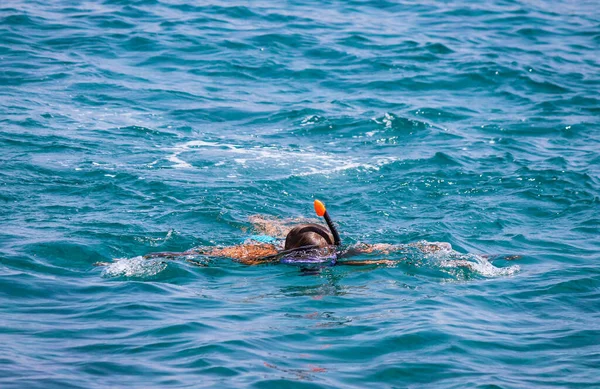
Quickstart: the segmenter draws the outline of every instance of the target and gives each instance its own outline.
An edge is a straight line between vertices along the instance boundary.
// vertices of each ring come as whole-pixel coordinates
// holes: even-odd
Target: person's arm
[[[359,243],[350,247],[348,250],[349,255],[364,254],[370,254],[375,252],[383,254],[388,254],[392,252],[401,251],[405,249],[405,245],[396,245],[383,243],[373,244]]]
[[[157,258],[163,258],[172,259],[178,257],[186,256],[203,254],[208,255],[206,253],[206,249],[201,248],[197,249],[194,249],[182,252],[160,252],[147,254],[143,256],[144,259]]]
[[[245,264],[252,265],[264,263],[273,261],[264,258],[275,255],[279,252],[274,245],[261,243],[259,244],[242,244],[234,246],[222,247],[204,247],[190,250],[183,252],[168,252],[152,253],[144,256],[144,258],[173,258],[194,255],[202,255],[210,257],[223,257],[233,259]]]
[[[260,243],[251,243],[249,244],[243,244],[221,248],[218,248],[214,250],[208,255],[231,258],[245,264],[252,265],[268,262],[265,258],[266,257],[277,255],[278,251],[274,244]]]
[[[397,263],[395,262],[397,261],[385,260],[352,260],[348,261],[339,261],[335,264],[339,265],[358,266],[380,265],[386,265],[391,266]]]
[[[253,266],[255,265],[259,265],[277,262],[279,261],[279,258],[275,257],[272,256],[267,258],[263,257],[256,258],[248,258],[248,257],[236,259],[236,261],[237,261],[245,265]]]
[[[487,259],[489,261],[498,260],[502,260],[511,261],[520,259],[523,257],[520,255],[499,255],[481,254],[480,256],[483,258]]]
[[[194,249],[183,252],[159,252],[147,254],[142,257],[145,259],[161,258],[168,259],[174,259],[178,257],[191,256],[193,255],[204,254],[208,248],[197,248],[199,249]],[[92,266],[108,266],[112,263],[106,262],[95,262]],[[206,265],[188,258],[187,261],[199,265],[204,266]],[[117,259],[113,259],[113,263],[119,260]]]

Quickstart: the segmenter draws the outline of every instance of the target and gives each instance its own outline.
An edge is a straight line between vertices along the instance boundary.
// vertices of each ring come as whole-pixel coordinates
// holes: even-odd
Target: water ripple
[[[456,3],[374,1],[255,3],[188,4],[172,0],[9,2],[0,5],[0,239],[0,386],[10,388],[199,387],[597,387],[600,281],[598,270],[600,218],[599,60],[600,22],[595,1]],[[248,267],[227,259],[185,258],[174,261],[143,260],[148,252],[185,250],[197,246],[237,244],[253,231],[247,217],[259,213],[282,218],[310,216],[313,196],[325,200],[346,242],[448,242],[448,249],[435,255],[410,251],[376,257],[394,260],[394,266],[356,268],[343,265],[308,273],[287,265]]]

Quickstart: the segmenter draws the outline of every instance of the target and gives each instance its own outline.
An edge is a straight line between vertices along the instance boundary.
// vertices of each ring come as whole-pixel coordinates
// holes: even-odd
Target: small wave
[[[461,253],[453,249],[449,242],[432,242],[424,240],[395,246],[384,244],[378,245],[373,252],[378,257],[372,259],[389,259],[398,263],[397,265],[405,264],[409,266],[419,268],[425,276],[427,274],[440,277],[439,271],[444,274],[442,278],[450,276],[451,280],[462,281],[480,277],[491,278],[516,275],[520,270],[520,266],[514,265],[503,267],[496,266],[489,260],[499,256],[488,256],[469,253]],[[363,243],[359,243],[353,248],[360,248]]]
[[[440,263],[440,267],[444,269],[449,269],[466,270],[482,276],[489,278],[514,275],[520,271],[520,266],[514,265],[507,267],[496,267],[486,259],[476,255],[468,255],[469,259],[462,259],[442,260]],[[457,272],[450,272],[455,276],[462,278],[461,274]]]
[[[155,259],[144,259],[141,255],[130,259],[125,258],[117,259],[102,271],[102,276],[106,278],[122,277],[143,278],[155,276],[167,268],[167,263],[161,260]]]
[[[427,123],[422,121],[401,117],[391,113],[386,112],[382,117],[376,118],[372,118],[372,121],[380,125],[384,125],[384,129],[388,129],[402,131],[406,131],[423,130],[432,127]]]
[[[478,275],[489,278],[514,275],[520,271],[520,266],[516,265],[512,265],[507,267],[497,267],[492,264],[489,259],[483,256],[475,254],[466,254],[460,253],[454,250],[449,243],[442,243],[436,242],[427,244],[432,244],[441,248],[440,250],[426,255],[429,259],[436,261],[434,265],[439,267],[458,279],[467,279],[474,275]]]
[[[306,176],[318,174],[330,174],[351,169],[378,170],[383,166],[396,161],[397,157],[362,158],[349,156],[339,156],[335,154],[317,151],[312,148],[300,149],[294,149],[273,145],[265,145],[245,146],[216,142],[209,142],[197,140],[179,144],[165,150],[173,152],[165,158],[173,163],[172,168],[177,169],[190,169],[195,166],[181,158],[181,154],[198,150],[214,149],[219,151],[214,153],[202,153],[203,158],[214,158],[219,159],[210,161],[216,166],[221,166],[233,162],[243,169],[252,168],[282,168],[290,175],[297,176]],[[233,154],[244,158],[235,158],[226,154]]]
[[[496,267],[486,256],[475,254],[467,254],[461,253],[453,249],[450,243],[444,242],[436,242],[420,241],[402,246],[401,252],[403,260],[407,260],[412,264],[425,270],[430,269],[439,269],[444,273],[449,275],[455,280],[467,280],[479,276],[490,278],[508,276],[512,276],[520,271],[519,265],[513,265],[506,267]]]
[[[449,54],[454,52],[454,50],[453,50],[447,46],[441,43],[430,43],[426,45],[425,44],[424,48],[432,53],[437,54]]]

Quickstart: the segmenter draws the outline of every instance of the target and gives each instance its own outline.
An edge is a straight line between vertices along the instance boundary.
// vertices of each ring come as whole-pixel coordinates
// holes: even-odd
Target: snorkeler
[[[157,257],[170,258],[200,255],[211,257],[220,257],[229,258],[248,265],[254,265],[270,263],[281,263],[301,266],[366,265],[392,265],[397,262],[386,260],[342,260],[353,255],[379,252],[383,254],[388,254],[393,251],[401,251],[407,247],[388,244],[359,244],[345,248],[341,246],[340,236],[323,203],[315,199],[314,206],[317,215],[324,218],[329,228],[313,223],[300,224],[286,231],[283,247],[277,238],[269,235],[259,235],[251,237],[241,244],[227,247],[202,247],[183,252],[168,252],[147,254],[144,258],[153,258]],[[286,229],[284,225],[271,222],[259,217],[255,217],[250,220],[255,224],[255,228],[266,233],[282,236]],[[417,243],[410,245],[425,253],[430,253],[442,250],[448,249],[449,243]]]

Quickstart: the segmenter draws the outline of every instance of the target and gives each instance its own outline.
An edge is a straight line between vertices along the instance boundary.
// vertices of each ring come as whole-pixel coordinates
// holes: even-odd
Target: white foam
[[[465,275],[459,271],[466,270],[485,277],[497,277],[514,275],[520,271],[520,267],[516,265],[505,267],[496,267],[486,257],[475,254],[466,254],[460,253],[453,249],[450,243],[444,242],[432,242],[422,241],[407,245],[407,247],[414,247],[425,255],[426,263],[432,266],[447,270],[453,275],[460,279]]]
[[[194,148],[201,147],[226,147],[231,149],[235,149],[235,147],[231,145],[218,143],[207,142],[199,140],[189,141],[184,143],[178,144],[171,148],[166,149],[174,153],[166,157],[168,161],[174,163],[173,168],[178,169],[188,169],[193,167],[192,165],[185,161],[180,158],[179,155]]]
[[[172,153],[165,158],[173,163],[172,167],[176,169],[188,169],[194,166],[181,158],[181,153],[197,150],[220,148],[219,153],[205,153],[207,158],[212,158],[215,166],[223,166],[228,161],[232,161],[242,168],[262,168],[267,167],[271,169],[275,167],[286,169],[290,175],[304,176],[318,174],[329,174],[351,169],[379,170],[381,166],[397,161],[397,157],[371,158],[344,156],[318,151],[310,147],[303,149],[294,149],[273,145],[248,147],[225,143],[196,140],[182,143],[166,149]]]
[[[349,162],[351,163],[342,164],[338,166],[329,169],[315,168],[309,168],[309,171],[303,172],[296,174],[298,176],[307,176],[311,175],[322,174],[326,175],[329,174],[343,171],[351,169],[357,169],[362,168],[368,170],[378,170],[378,167],[370,164],[364,164],[353,162]]]
[[[472,254],[463,254],[454,250],[447,242],[443,249],[430,255],[432,257],[438,259],[440,268],[453,269],[466,269],[485,277],[491,277],[508,276],[513,275],[520,271],[520,267],[518,265],[514,265],[507,267],[497,267],[492,264],[489,259],[480,255]]]
[[[110,278],[115,277],[148,277],[153,276],[163,271],[168,265],[163,261],[155,259],[145,259],[141,256],[140,256],[128,259],[125,258],[121,259],[117,259],[103,270],[102,276]]]
[[[387,129],[392,127],[392,123],[394,120],[395,119],[394,116],[390,115],[389,113],[385,113],[382,122],[385,123],[385,128]]]
[[[320,119],[320,117],[316,115],[311,115],[304,118],[301,123],[301,126],[305,126],[310,125],[317,123]]]
[[[451,268],[460,269],[458,268],[468,269],[482,276],[492,278],[492,277],[509,276],[513,275],[519,272],[521,268],[517,265],[514,265],[500,268],[495,266],[486,259],[475,255],[470,256],[476,259],[472,260],[459,259],[447,260],[442,260],[440,263],[440,267],[445,268]]]
[[[186,162],[178,157],[183,151],[179,151],[181,152],[174,153],[174,154],[167,157],[167,160],[174,163],[173,168],[178,169],[192,168],[192,165]]]

